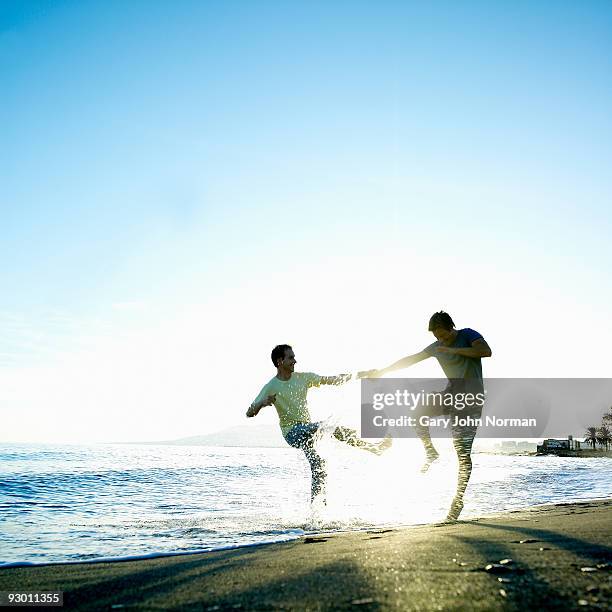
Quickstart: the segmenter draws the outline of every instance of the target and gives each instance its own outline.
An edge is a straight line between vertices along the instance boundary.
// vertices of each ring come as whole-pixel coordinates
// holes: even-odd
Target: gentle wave
[[[70,446],[0,445],[0,565],[140,559],[171,554],[186,554],[295,539],[306,533],[434,522],[443,518],[453,492],[455,468],[452,447],[440,443],[443,459],[424,477],[418,473],[422,451],[411,441],[399,441],[388,454],[380,458],[330,441],[320,447],[328,468],[328,506],[311,508],[309,501],[309,470],[302,454],[292,449],[265,449],[114,445]],[[476,455],[464,512],[466,518],[535,505],[612,497],[612,459]]]

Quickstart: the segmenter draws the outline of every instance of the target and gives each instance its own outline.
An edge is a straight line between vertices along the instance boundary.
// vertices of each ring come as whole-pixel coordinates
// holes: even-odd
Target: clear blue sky
[[[63,361],[124,349],[99,346],[143,332],[153,346],[159,326],[185,319],[185,308],[205,322],[193,360],[209,349],[222,360],[233,358],[226,339],[251,347],[249,363],[277,341],[276,332],[299,338],[309,322],[311,368],[317,367],[317,351],[348,304],[364,345],[381,359],[398,357],[393,346],[376,352],[379,321],[421,331],[430,310],[444,307],[474,328],[482,321],[504,346],[495,374],[525,373],[511,364],[526,360],[517,338],[541,334],[547,316],[558,326],[600,328],[588,348],[595,370],[579,369],[579,375],[604,375],[598,348],[610,342],[612,186],[612,5],[608,2],[301,2],[1,1],[0,6],[0,165],[1,375],[13,390],[0,404],[14,412],[17,404],[37,416],[41,400],[19,390],[38,376],[70,385]],[[268,367],[265,354],[235,405],[227,405],[227,423],[241,415]],[[531,368],[559,356],[559,332],[543,331],[551,355],[527,360]],[[203,433],[209,427],[189,409],[175,433]],[[396,288],[383,300],[371,295],[381,273]],[[7,439],[25,438],[24,417],[15,416]],[[567,357],[558,375],[572,375],[585,360]],[[225,369],[213,361],[206,375],[223,380]],[[140,381],[153,380],[158,363],[140,371]],[[428,337],[404,343],[406,354]],[[82,402],[75,392],[57,404]],[[338,341],[354,338],[347,327]],[[260,329],[251,335],[245,321]],[[184,363],[172,379],[179,382]],[[533,376],[555,373],[531,370]]]

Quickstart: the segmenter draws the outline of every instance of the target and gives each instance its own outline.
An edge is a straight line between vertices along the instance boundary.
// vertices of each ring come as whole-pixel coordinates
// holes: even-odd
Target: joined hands
[[[357,379],[368,378],[378,378],[384,374],[381,370],[374,369],[370,369],[372,370],[360,371],[358,372],[356,377]]]

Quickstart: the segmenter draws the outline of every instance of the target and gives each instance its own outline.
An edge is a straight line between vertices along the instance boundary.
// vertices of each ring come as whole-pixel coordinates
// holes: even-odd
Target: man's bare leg
[[[325,503],[325,484],[327,476],[325,462],[315,450],[311,441],[302,448],[310,465],[311,471],[311,501],[313,501],[316,497],[321,495],[324,505]]]
[[[371,443],[358,437],[356,430],[355,430],[340,426],[334,430],[334,437],[340,441],[344,442],[347,444],[373,453],[379,455],[392,446],[392,438],[388,436],[378,443]]]
[[[476,428],[472,430],[454,433],[453,442],[457,454],[458,462],[458,476],[456,493],[446,518],[446,522],[453,522],[457,520],[463,508],[463,498],[471,475],[472,469],[471,450],[474,438],[476,434]]]
[[[418,425],[415,428],[418,436],[422,443],[426,454],[426,459],[421,469],[421,473],[426,473],[429,469],[434,461],[435,461],[439,458],[439,454],[432,443],[429,430],[430,427]]]
[[[418,406],[415,416],[417,420],[417,424],[415,428],[418,438],[422,441],[426,456],[425,461],[420,470],[423,474],[427,472],[433,463],[439,458],[439,454],[432,442],[428,426],[419,424],[422,416],[432,417],[442,415],[443,411],[442,407],[434,404],[430,405],[423,403]]]

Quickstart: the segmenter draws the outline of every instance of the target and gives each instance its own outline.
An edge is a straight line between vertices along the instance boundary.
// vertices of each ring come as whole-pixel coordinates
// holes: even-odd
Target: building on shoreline
[[[542,444],[537,445],[536,455],[548,455],[586,457],[612,457],[612,452],[605,449],[597,449],[589,448],[586,441],[575,440],[570,434],[567,439],[547,439],[543,440]]]
[[[567,439],[545,439],[542,444],[537,446],[537,452],[542,453],[555,452],[559,449],[580,451],[582,443],[578,440],[574,440],[573,436],[569,435]]]

